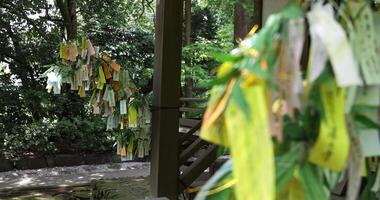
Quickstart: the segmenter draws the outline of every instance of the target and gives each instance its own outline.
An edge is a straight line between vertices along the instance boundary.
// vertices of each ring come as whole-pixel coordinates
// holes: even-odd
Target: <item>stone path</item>
[[[149,176],[150,163],[139,163],[131,162],[129,163],[119,163],[100,165],[86,165],[71,167],[60,167],[31,170],[18,170],[0,173],[0,193],[12,190],[19,190],[35,188],[50,187],[60,187],[81,185],[89,183],[91,180],[123,178],[130,177],[145,177]]]

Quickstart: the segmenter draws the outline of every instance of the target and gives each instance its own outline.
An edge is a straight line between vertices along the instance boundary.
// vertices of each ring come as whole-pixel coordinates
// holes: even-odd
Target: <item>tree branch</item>
[[[8,2],[2,2],[5,4],[0,4],[1,7],[6,9],[11,13],[16,15],[26,20],[33,28],[41,37],[47,41],[49,41],[50,40],[46,37],[46,33],[44,32],[40,29],[38,27],[34,20],[30,19],[24,12],[23,10],[19,8],[15,5],[13,5]]]

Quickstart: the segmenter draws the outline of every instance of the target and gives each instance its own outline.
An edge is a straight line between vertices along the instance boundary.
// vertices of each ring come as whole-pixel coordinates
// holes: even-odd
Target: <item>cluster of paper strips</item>
[[[347,199],[357,199],[359,192],[362,176],[368,177],[361,199],[377,199],[380,192],[380,150],[378,107],[380,103],[380,70],[379,39],[375,32],[374,14],[367,1],[347,0],[334,9],[332,3],[310,2],[301,3],[294,1],[288,5],[280,12],[269,17],[265,26],[255,35],[256,26],[231,54],[218,55],[218,59],[225,61],[218,70],[201,130],[201,137],[211,142],[228,147],[231,153],[233,165],[229,179],[235,181],[227,181],[220,176],[220,181],[213,180],[213,186],[207,185],[210,191],[222,187],[224,182],[234,182],[234,197],[239,200],[270,200],[279,199],[302,200],[327,200],[340,177],[348,177]],[[231,199],[230,193],[223,191],[216,193],[202,190],[196,199]],[[310,35],[310,41],[306,42],[307,35]]]
[[[55,94],[60,94],[63,82],[69,84],[71,90],[78,91],[79,97],[85,97],[91,93],[89,104],[93,114],[101,115],[107,118],[107,131],[118,130],[121,135],[117,142],[117,151],[123,160],[132,160],[135,156],[142,158],[149,154],[150,139],[149,134],[150,115],[149,104],[145,101],[143,96],[139,94],[138,89],[130,77],[127,69],[122,67],[117,61],[112,59],[107,53],[99,53],[99,47],[94,47],[89,39],[82,37],[78,46],[77,42],[60,43],[60,58],[62,62],[58,65],[51,68],[45,73],[47,78],[47,88],[49,92],[53,90]]]

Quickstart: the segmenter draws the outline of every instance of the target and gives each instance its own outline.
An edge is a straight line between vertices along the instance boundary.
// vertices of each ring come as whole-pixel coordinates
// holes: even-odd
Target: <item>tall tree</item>
[[[75,40],[77,37],[77,27],[78,29],[77,20],[77,0],[56,0],[56,4],[59,10],[62,17],[65,30],[67,35],[66,38],[68,40]]]
[[[185,13],[184,11],[185,17],[185,45],[189,45],[191,42],[192,23],[192,16],[191,9],[192,5],[191,0],[185,0]]]
[[[261,28],[262,18],[262,1],[264,0],[244,0],[236,2],[235,6],[234,15],[234,35],[235,41],[241,39],[243,39],[247,34],[249,32],[253,25],[257,25]]]

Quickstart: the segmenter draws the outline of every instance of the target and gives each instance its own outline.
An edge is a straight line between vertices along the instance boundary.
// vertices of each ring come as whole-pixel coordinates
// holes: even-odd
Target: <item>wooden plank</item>
[[[184,163],[186,161],[198,151],[205,145],[207,144],[207,142],[199,138],[195,141],[180,154],[180,164]]]
[[[155,59],[153,87],[153,101],[152,140],[151,179],[151,195],[154,197],[166,197],[170,199],[177,199],[178,195],[178,186],[179,165],[179,137],[178,133],[179,125],[180,85],[180,77],[182,37],[182,14],[183,2],[175,0],[158,0],[156,4],[155,44]]]
[[[205,153],[200,156],[192,165],[185,169],[181,175],[180,174],[179,192],[181,192],[191,185],[204,171],[205,170],[216,160],[217,145],[211,145],[205,152]]]
[[[204,98],[189,97],[183,97],[179,99],[181,100],[179,101],[184,102],[205,102],[208,100]]]
[[[186,107],[182,107],[178,110],[181,112],[196,113],[202,113],[206,110],[199,108],[192,108]]]
[[[180,126],[185,127],[189,127],[191,128],[197,125],[201,120],[199,119],[189,119],[181,118],[179,121]]]
[[[192,135],[201,128],[202,122],[203,121],[199,121],[196,125],[191,128],[188,132],[182,135],[180,141],[182,141],[186,139],[188,137]]]

